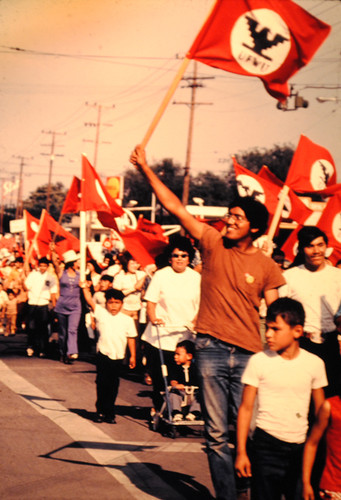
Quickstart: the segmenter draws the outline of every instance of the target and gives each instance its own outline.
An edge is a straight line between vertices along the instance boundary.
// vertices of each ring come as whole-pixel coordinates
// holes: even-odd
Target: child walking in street
[[[266,320],[266,338],[269,349],[251,356],[242,377],[244,385],[242,402],[238,412],[237,429],[237,454],[235,464],[238,477],[251,477],[251,496],[253,500],[281,500],[283,495],[286,500],[300,500],[302,493],[301,471],[303,449],[308,427],[309,404],[312,396],[316,413],[325,399],[323,387],[328,385],[323,361],[316,356],[300,348],[298,341],[302,334],[305,316],[303,307],[299,301],[284,297],[274,301],[268,308]],[[254,405],[258,394],[258,410],[256,418],[256,427],[250,445],[250,460],[248,456],[247,442]]]
[[[17,311],[17,297],[12,289],[7,289],[7,293],[8,299],[4,306],[5,331],[4,336],[15,335],[16,331]]]
[[[88,287],[85,283],[80,283],[83,290],[85,299],[94,312],[96,327],[99,333],[97,348],[96,364],[97,370],[96,384],[97,388],[97,397],[96,406],[97,412],[95,421],[98,423],[104,422],[111,423],[116,423],[115,416],[115,403],[118,392],[120,376],[122,366],[126,351],[127,344],[130,352],[129,366],[132,370],[136,365],[136,343],[137,332],[133,319],[121,312],[124,296],[120,290],[113,289],[109,289],[105,291],[106,306],[105,308],[95,303]]]

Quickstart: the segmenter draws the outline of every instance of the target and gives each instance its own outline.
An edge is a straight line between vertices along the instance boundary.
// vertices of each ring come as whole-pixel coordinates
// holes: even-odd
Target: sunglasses
[[[173,253],[172,252],[171,257],[176,258],[185,258],[189,257],[189,254],[187,253],[177,254],[179,253]]]

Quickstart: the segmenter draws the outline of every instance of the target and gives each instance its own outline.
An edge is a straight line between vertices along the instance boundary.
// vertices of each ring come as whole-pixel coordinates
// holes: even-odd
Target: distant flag
[[[78,177],[74,176],[69,190],[66,196],[61,212],[62,214],[73,213],[77,213],[80,211],[81,193],[81,181]]]
[[[134,231],[128,228],[124,232],[120,234],[126,249],[129,251],[136,261],[140,263],[142,267],[144,267],[155,262],[155,258],[162,253],[168,243],[168,238],[163,234],[163,230],[159,224],[153,223],[140,216],[137,227]]]
[[[118,229],[114,218],[122,216],[124,212],[121,206],[117,204],[115,200],[111,197],[94,168],[91,165],[84,155],[82,158],[82,180],[76,177],[73,178],[70,188],[64,202],[62,213],[77,213],[81,211],[96,211],[99,220],[105,227],[109,227],[113,229]]]
[[[265,165],[263,165],[257,175],[263,179],[273,183],[280,187],[283,187],[284,183]]]
[[[210,15],[197,36],[186,57],[226,71],[244,75],[259,77],[270,95],[280,100],[284,100],[290,93],[287,81],[302,67],[308,63],[330,32],[330,26],[316,18],[290,0],[217,0]]]
[[[82,158],[82,170],[81,195],[80,210],[83,211],[96,211],[99,219],[103,226],[112,228],[116,230],[118,229],[114,218],[124,215],[124,212],[121,206],[116,203],[114,199],[110,196],[97,173],[84,155]]]
[[[164,231],[161,225],[158,224],[154,222],[152,222],[147,219],[146,219],[141,215],[138,219],[136,229],[140,230],[155,236],[164,241],[168,244],[168,238],[164,235]]]
[[[286,260],[292,263],[297,255],[298,245],[297,232],[304,226],[302,225],[298,225],[290,234],[280,249],[284,252]]]
[[[72,249],[78,252],[80,248],[80,243],[78,239],[66,230],[44,209],[41,215],[39,227],[35,239],[39,257],[45,256],[50,254],[50,243],[54,242],[55,249],[59,256],[62,258],[63,253]]]
[[[278,203],[282,188],[277,184],[271,181],[267,180],[243,167],[236,162],[235,158],[233,158],[238,192],[240,196],[251,196],[265,205],[271,215],[274,215]],[[291,219],[303,223],[312,213],[298,197],[289,189],[282,212],[282,217]]]
[[[336,169],[334,161],[331,155],[327,149],[314,143],[304,135],[301,135],[299,142],[293,157],[285,183],[289,186],[296,192],[306,193],[325,190],[330,187],[333,191],[333,187],[336,183]]]
[[[24,209],[23,213],[25,224],[25,239],[27,242],[31,242],[34,238],[39,228],[39,219],[36,218],[31,215],[28,211]]]

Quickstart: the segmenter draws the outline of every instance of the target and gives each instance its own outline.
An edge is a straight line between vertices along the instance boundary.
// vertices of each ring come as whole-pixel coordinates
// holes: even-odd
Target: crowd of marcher
[[[27,333],[27,356],[46,357],[52,337],[58,341],[58,358],[64,363],[74,363],[79,356],[79,329],[87,332],[90,348],[95,346],[97,377],[96,422],[115,422],[115,405],[122,369],[136,369],[147,385],[153,385],[151,419],[163,404],[164,376],[160,361],[160,352],[167,368],[170,391],[171,418],[176,422],[204,419],[207,455],[217,499],[249,498],[263,500],[337,498],[341,497],[341,377],[341,270],[332,266],[325,256],[328,243],[326,235],[316,227],[306,226],[298,233],[298,255],[291,268],[283,271],[283,255],[275,251],[272,259],[253,243],[267,230],[268,214],[265,206],[249,197],[238,198],[229,206],[221,232],[191,216],[179,200],[158,178],[147,165],[144,151],[137,146],[130,160],[144,174],[163,206],[178,219],[191,238],[183,236],[174,237],[156,264],[142,268],[129,252],[104,254],[102,261],[88,260],[85,280],[80,282],[79,257],[72,249],[59,258],[52,245],[49,258],[41,257],[35,266],[25,263],[25,256],[7,252],[2,256],[0,295],[2,331],[5,336],[14,335],[18,329]],[[327,441],[322,453],[320,440],[327,429]],[[189,401],[187,412],[183,411],[183,401]],[[195,385],[200,392],[190,391]],[[198,251],[202,262],[198,267]]]

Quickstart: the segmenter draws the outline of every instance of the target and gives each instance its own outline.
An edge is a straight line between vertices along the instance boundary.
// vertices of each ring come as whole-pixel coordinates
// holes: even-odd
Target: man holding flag
[[[259,315],[258,310],[261,297],[263,294],[268,305],[278,297],[277,289],[285,283],[278,266],[253,245],[253,241],[266,231],[268,216],[265,206],[249,197],[237,199],[230,207],[224,219],[225,227],[225,235],[206,224],[195,219],[186,209],[179,200],[161,181],[153,172],[147,164],[144,151],[139,145],[132,154],[130,160],[144,175],[161,203],[168,211],[177,217],[184,228],[198,241],[203,261],[200,305],[196,327],[197,335],[197,351],[196,358],[198,367],[206,434],[207,450],[211,474],[217,498],[231,500],[236,500],[236,490],[233,458],[228,444],[230,417],[235,424],[242,391],[241,376],[249,358],[253,353],[262,349],[259,331]]]

